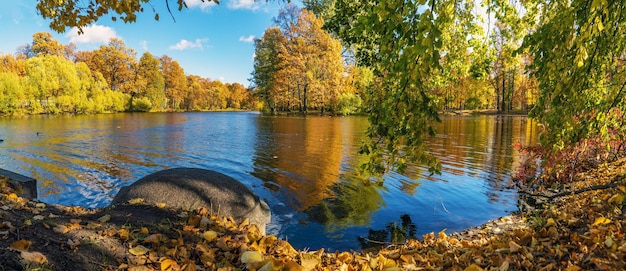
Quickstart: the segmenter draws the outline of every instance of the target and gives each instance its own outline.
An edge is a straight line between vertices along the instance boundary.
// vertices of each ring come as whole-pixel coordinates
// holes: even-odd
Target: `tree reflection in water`
[[[375,251],[389,245],[400,244],[411,238],[415,238],[417,228],[408,214],[402,214],[400,217],[400,224],[398,224],[394,221],[387,224],[385,229],[379,230],[369,229],[368,237],[363,237],[361,236],[357,238],[363,251]]]

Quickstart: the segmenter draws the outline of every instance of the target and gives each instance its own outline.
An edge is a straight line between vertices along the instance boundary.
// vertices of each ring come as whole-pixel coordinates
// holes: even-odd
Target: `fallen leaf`
[[[624,197],[626,195],[622,194],[614,194],[608,201],[608,203],[611,203],[619,205],[623,203]]]
[[[471,265],[464,269],[464,271],[482,271],[485,269],[483,269],[477,265],[475,264],[471,264]]]
[[[45,255],[39,252],[35,252],[21,251],[20,255],[23,261],[27,264],[32,263],[43,264],[47,262],[47,259]]]
[[[44,218],[44,216],[40,215],[34,215],[32,219],[37,221],[39,220],[43,220]]]
[[[43,209],[46,207],[45,203],[36,203],[35,206],[36,208]]]
[[[150,235],[143,240],[144,243],[151,243],[156,244],[160,243],[162,235],[160,234],[153,234],[151,235]]]
[[[160,262],[160,266],[161,270],[179,270],[180,268],[176,261],[173,260],[169,258],[162,258]]]
[[[139,234],[146,235],[150,234],[149,233],[149,232],[148,228],[144,227],[143,226],[139,232]]]
[[[143,265],[139,265],[135,266],[130,266],[128,269],[128,271],[153,271],[153,269],[147,266]]]
[[[91,222],[89,222],[85,227],[85,229],[94,230],[99,228],[103,225],[97,223]]]
[[[138,245],[133,248],[129,249],[129,252],[133,255],[138,256],[143,255],[150,251],[151,250],[141,245]]]
[[[22,251],[27,251],[30,247],[32,244],[32,242],[31,241],[22,239],[23,240],[14,241],[16,242],[11,243],[10,248]]]
[[[611,223],[611,219],[603,217],[598,217],[594,222],[592,225],[595,226],[607,224]]]
[[[579,271],[582,269],[579,266],[575,265],[571,265],[569,266],[565,269],[563,270],[566,271]]]
[[[263,261],[263,255],[258,251],[247,251],[242,253],[240,261],[245,264],[255,263],[258,262]]]
[[[129,238],[129,231],[127,229],[121,228],[123,229],[118,230],[118,234],[120,238],[120,239],[124,240],[128,240]]]
[[[521,246],[515,242],[511,240],[510,242],[509,240],[509,245],[510,251],[511,253],[515,253],[519,251],[523,247]]]
[[[546,226],[548,227],[557,225],[556,224],[556,223],[554,219],[552,218],[548,218],[547,221]]]
[[[68,232],[69,232],[69,228],[63,225],[58,225],[54,227],[53,226],[53,231],[56,233],[60,234],[64,234]]]
[[[111,215],[107,214],[97,219],[99,222],[104,223],[109,221],[111,217]]]
[[[204,232],[202,236],[206,241],[210,242],[217,238],[217,232],[210,230],[205,232]]]
[[[158,203],[155,205],[159,208],[165,208],[166,206],[166,204],[164,203]]]
[[[128,201],[128,203],[132,205],[135,204],[139,204],[144,203],[145,200],[142,198],[134,198]]]

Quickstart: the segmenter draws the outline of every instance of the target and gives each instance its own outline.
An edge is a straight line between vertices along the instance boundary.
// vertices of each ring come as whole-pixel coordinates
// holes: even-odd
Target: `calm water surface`
[[[272,117],[251,113],[151,113],[147,114],[114,114],[75,116],[38,116],[0,119],[0,167],[38,179],[39,198],[44,202],[83,206],[93,208],[107,206],[120,188],[152,172],[173,167],[196,167],[216,170],[240,180],[267,201],[272,211],[272,220],[267,232],[288,240],[297,248],[341,250],[362,248],[359,237],[374,239],[387,229],[400,228],[419,237],[425,233],[445,229],[449,232],[460,231],[516,210],[517,192],[510,189],[510,174],[519,159],[511,144],[517,143],[530,144],[536,141],[537,126],[525,117],[501,116],[445,117],[437,127],[438,135],[429,141],[432,150],[443,162],[443,175],[430,177],[420,166],[410,167],[406,175],[386,174],[384,186],[365,185],[355,169],[365,158],[355,155],[368,125],[365,117]]]

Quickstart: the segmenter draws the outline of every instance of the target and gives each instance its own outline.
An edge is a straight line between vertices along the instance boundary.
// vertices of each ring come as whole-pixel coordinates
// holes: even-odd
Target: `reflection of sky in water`
[[[82,116],[36,116],[24,118],[0,118],[0,135],[5,141],[0,144],[0,167],[39,179],[39,197],[46,202],[97,207],[106,206],[120,187],[157,170],[174,167],[196,167],[214,169],[240,180],[267,201],[273,212],[272,222],[268,227],[268,232],[289,240],[297,248],[359,249],[358,236],[367,236],[369,229],[381,230],[390,223],[399,222],[401,214],[409,214],[417,227],[417,236],[446,228],[450,232],[464,229],[503,215],[516,208],[516,193],[507,189],[510,179],[508,175],[515,162],[512,143],[534,143],[534,125],[522,117],[445,117],[437,129],[439,135],[428,142],[434,153],[443,160],[444,167],[442,176],[427,176],[424,169],[417,166],[409,167],[406,176],[392,173],[386,175],[384,187],[363,185],[363,177],[358,177],[354,170],[364,158],[356,154],[367,125],[364,117],[268,117],[253,113],[152,113],[148,114],[113,114]]]

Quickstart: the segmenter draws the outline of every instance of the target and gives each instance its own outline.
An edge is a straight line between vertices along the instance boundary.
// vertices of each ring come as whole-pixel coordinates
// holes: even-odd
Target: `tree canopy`
[[[133,48],[128,48],[122,40],[114,38],[110,40],[108,45],[103,45],[92,51],[76,51],[72,44],[64,45],[55,40],[49,32],[34,33],[32,43],[23,46],[14,54],[0,54],[0,115],[45,114],[67,113],[74,114],[129,111],[159,111],[208,110],[252,108],[251,92],[240,83],[227,84],[193,75],[187,75],[177,61],[166,55],[158,58],[146,51],[139,60]]]

